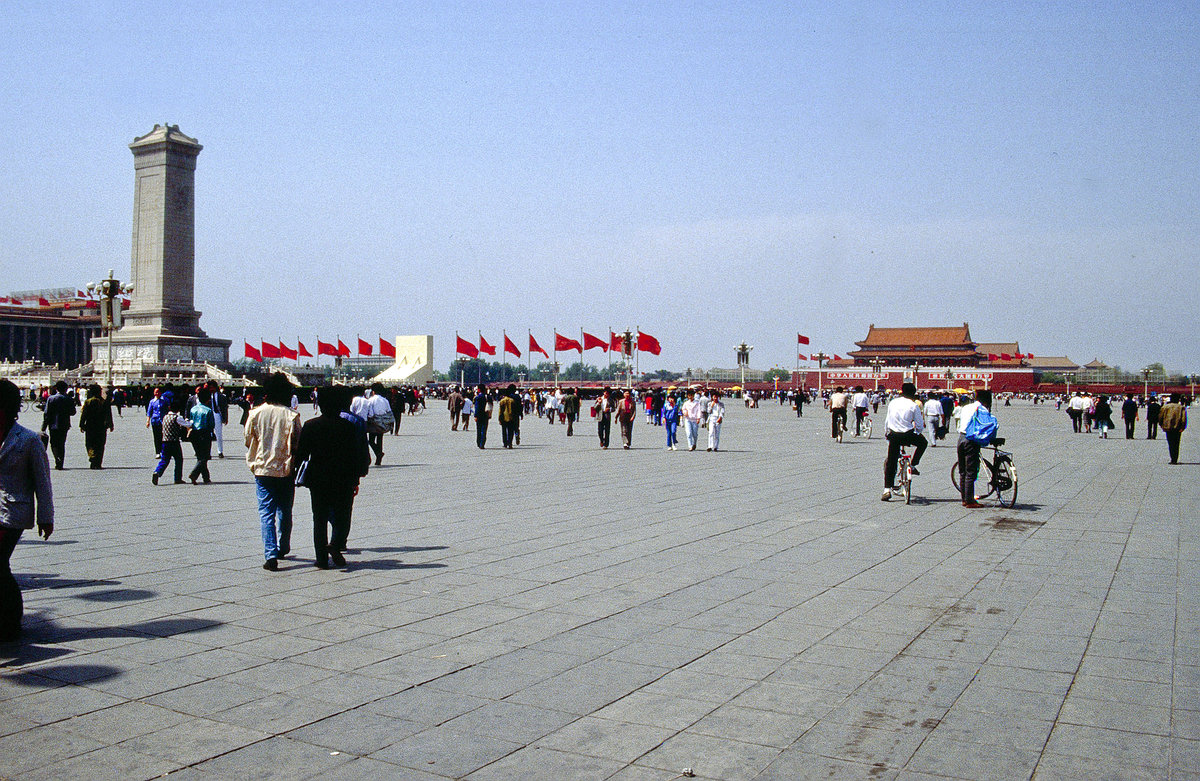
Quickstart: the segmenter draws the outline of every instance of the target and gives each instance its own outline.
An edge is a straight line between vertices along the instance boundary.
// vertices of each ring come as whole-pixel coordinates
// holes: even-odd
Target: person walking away
[[[832,430],[832,438],[837,439],[840,428],[845,428],[847,420],[847,407],[849,403],[849,397],[844,391],[843,386],[837,386],[835,393],[830,398],[830,403]]]
[[[464,397],[457,387],[455,386],[449,396],[447,405],[450,413],[451,423],[451,431],[458,431],[459,419],[463,409]]]
[[[1107,395],[1100,395],[1094,406],[1093,421],[1100,433],[1101,438],[1108,439],[1108,431],[1114,427],[1112,419],[1112,408],[1109,402]]]
[[[368,438],[368,443],[375,456],[375,465],[381,465],[385,453],[383,447],[383,435],[390,432],[394,423],[394,418],[391,405],[387,397],[382,383],[374,383],[369,390],[364,391],[363,397],[365,401],[360,411],[352,409],[358,415],[365,418],[367,424]]]
[[[255,480],[264,555],[263,569],[275,572],[278,568],[278,560],[290,552],[295,487],[293,475],[300,431],[300,415],[290,408],[292,385],[282,373],[274,373],[264,383],[265,403],[251,409],[245,430],[246,462]]]
[[[84,441],[89,461],[89,469],[102,469],[108,431],[114,431],[114,424],[111,405],[103,396],[103,392],[99,384],[94,383],[88,387],[85,400],[80,411],[79,427],[84,436]]]
[[[357,451],[364,465],[363,477],[368,473],[371,462],[371,453],[367,440],[366,421],[349,411],[351,396],[348,389],[343,386],[334,386],[327,389],[326,392],[333,392],[340,411],[339,416],[353,425],[357,436]],[[353,507],[353,500],[357,495],[357,487],[350,499],[349,504],[345,506],[345,514],[344,519],[340,521],[340,536],[335,535],[330,541],[330,548],[344,554],[346,550],[348,538],[352,523]]]
[[[160,388],[153,388],[153,398],[146,404],[146,427],[151,428],[154,447],[156,456],[161,455],[161,445],[163,433],[162,419],[169,406],[162,401]]]
[[[861,424],[863,419],[867,417],[869,405],[869,398],[864,391],[863,386],[857,386],[852,397],[852,405],[854,410],[856,423],[855,434],[856,437],[861,435]]]
[[[592,407],[593,413],[597,421],[597,431],[601,449],[608,449],[610,441],[612,415],[615,405],[611,397],[611,389],[606,386]]]
[[[162,416],[162,435],[160,459],[152,475],[152,483],[156,485],[170,462],[174,459],[174,484],[183,484],[183,468],[182,439],[186,436],[190,422],[183,415],[184,400],[182,396],[176,397],[169,392],[162,394],[161,398],[166,408]]]
[[[49,448],[54,458],[56,470],[63,470],[65,458],[65,442],[71,426],[70,418],[75,414],[76,408],[75,401],[67,393],[68,387],[65,381],[59,380],[54,384],[54,393],[46,400],[41,431],[49,434]]]
[[[1139,417],[1138,403],[1134,398],[1133,393],[1128,393],[1125,400],[1122,405],[1122,415],[1125,425],[1125,429],[1126,439],[1134,439],[1135,425]]]
[[[1082,433],[1083,398],[1081,392],[1077,391],[1069,400],[1067,404],[1067,413],[1072,423],[1072,428],[1074,433]]]
[[[681,413],[685,423],[685,434],[689,451],[694,451],[698,440],[700,424],[704,416],[701,403],[695,399],[695,390],[689,389],[686,394],[686,400],[681,407]]]
[[[570,388],[567,393],[563,398],[563,405],[566,416],[567,431],[566,436],[573,436],[573,425],[578,419],[581,406],[580,397],[576,388]]]
[[[976,391],[976,400],[960,407],[957,414],[957,429],[959,436],[957,447],[960,481],[960,490],[962,505],[969,508],[977,508],[982,506],[975,495],[974,486],[979,473],[981,444],[970,440],[966,436],[967,429],[978,410],[983,409],[990,413],[992,398],[990,390],[981,389]]]
[[[941,400],[934,394],[927,399],[923,406],[923,413],[925,421],[925,426],[929,433],[930,445],[935,448],[940,437],[941,421],[943,410]]]
[[[1161,407],[1156,394],[1151,394],[1146,405],[1147,439],[1151,440],[1156,439],[1159,426],[1159,418]]]
[[[676,404],[676,400],[674,395],[666,396],[662,410],[662,422],[666,430],[667,440],[666,450],[677,450],[677,429],[680,417],[680,409]]]
[[[1081,404],[1084,430],[1084,434],[1090,434],[1093,426],[1095,413],[1095,399],[1089,394],[1083,396]]]
[[[797,413],[797,417],[803,417],[803,406],[807,400],[807,396],[804,390],[802,389],[797,390],[794,396],[794,405]]]
[[[1158,418],[1158,426],[1162,429],[1168,444],[1170,464],[1175,465],[1179,464],[1179,456],[1181,436],[1187,425],[1187,416],[1186,409],[1182,403],[1180,393],[1171,393],[1169,402],[1161,407]]]
[[[709,432],[707,452],[719,452],[720,435],[725,407],[721,400],[721,393],[714,389],[708,407],[707,424]]]
[[[502,440],[502,448],[512,450],[517,428],[517,422],[521,414],[521,405],[516,393],[516,384],[510,384],[499,401],[498,420],[501,426]]]
[[[492,402],[489,397],[485,386],[481,383],[477,388],[477,393],[473,401],[474,412],[477,434],[477,447],[485,450],[488,424],[492,412]]]
[[[622,399],[618,402],[616,414],[620,430],[623,448],[627,450],[631,448],[633,427],[637,414],[637,405],[630,390],[625,390]]]
[[[902,384],[901,395],[889,403],[886,410],[885,437],[888,442],[888,450],[884,470],[884,478],[885,488],[881,500],[889,501],[895,490],[895,479],[902,446],[914,446],[914,452],[911,464],[911,474],[920,475],[917,467],[928,443],[922,434],[925,424],[921,406],[917,399],[915,383],[906,382]]]
[[[463,407],[461,412],[462,428],[464,432],[469,431],[469,425],[474,413],[474,403],[472,398],[468,395],[464,395]]]
[[[360,479],[368,473],[371,455],[365,439],[353,423],[340,415],[349,408],[345,395],[331,388],[318,397],[320,415],[304,423],[300,430],[294,460],[297,465],[304,464],[303,486],[309,489],[312,508],[315,567],[328,570],[331,560],[338,568],[346,565],[342,551],[349,532],[348,524],[354,497],[357,493]]]

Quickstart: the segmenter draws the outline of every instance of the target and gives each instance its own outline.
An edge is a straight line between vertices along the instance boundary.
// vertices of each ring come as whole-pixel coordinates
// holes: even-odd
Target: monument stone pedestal
[[[123,313],[123,325],[112,337],[113,368],[124,373],[179,362],[227,364],[231,340],[211,338],[198,326],[201,313],[194,308],[194,173],[201,144],[180,132],[177,125],[156,125],[152,131],[130,143],[135,165],[135,197],[132,244],[132,283],[134,287],[130,308]],[[92,340],[93,367],[97,370],[108,369],[109,341],[107,334]]]

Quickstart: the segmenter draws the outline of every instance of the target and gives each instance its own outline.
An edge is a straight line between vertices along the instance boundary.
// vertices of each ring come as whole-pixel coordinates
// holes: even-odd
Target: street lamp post
[[[1148,383],[1149,377],[1152,372],[1151,367],[1147,367],[1142,370],[1144,381],[1144,387],[1143,398],[1148,398]]]
[[[874,390],[877,394],[880,378],[882,375],[882,367],[886,362],[880,357],[869,359],[868,363],[872,366],[872,370],[874,377]]]
[[[824,361],[830,358],[831,356],[822,352],[816,353],[815,358],[818,362],[818,398],[820,398],[822,394],[822,387],[823,373],[822,369]]]
[[[919,361],[915,361],[913,365],[913,370],[912,377],[914,386],[916,386],[919,392],[919,372],[921,369],[921,365]]]
[[[88,283],[86,287],[88,291],[97,293],[101,300],[101,318],[103,330],[107,332],[107,360],[106,385],[111,398],[113,386],[113,333],[121,327],[122,313],[120,295],[133,292],[133,285],[120,283],[115,277],[114,272],[111,268],[107,278],[97,283]]]
[[[627,388],[632,388],[632,358],[634,350],[634,333],[628,329],[621,334],[622,344],[622,356],[625,363],[625,368],[627,383]]]
[[[955,375],[952,368],[948,368],[945,373],[945,377],[947,381],[947,392],[951,392]]]
[[[750,352],[753,350],[753,346],[747,345],[744,341],[735,348],[736,352],[737,361],[741,374],[741,381],[742,393],[745,394],[745,371],[748,364]]]

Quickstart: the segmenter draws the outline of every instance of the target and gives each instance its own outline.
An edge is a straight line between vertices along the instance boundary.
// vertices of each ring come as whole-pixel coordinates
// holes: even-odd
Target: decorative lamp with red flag
[[[279,359],[281,356],[279,349],[276,345],[263,341],[261,344],[261,354],[264,358]]]
[[[299,357],[314,357],[303,344],[302,342],[298,341],[297,353]]]
[[[799,334],[798,335],[798,345],[809,345],[810,341],[809,337]]]
[[[506,334],[504,334],[504,352],[515,355],[516,357],[520,358],[522,354],[518,348]]]
[[[248,342],[244,342],[244,352],[245,358],[258,362],[262,362],[263,358],[260,350],[252,346]]]
[[[496,353],[496,348],[487,342],[485,338],[480,333],[479,340],[479,352],[494,356]]]
[[[551,356],[539,345],[530,332],[529,337],[529,351],[531,354],[535,352],[539,353],[548,358]]]
[[[471,358],[477,358],[479,354],[478,349],[475,345],[459,336],[456,335],[456,353],[467,356]]]
[[[607,352],[609,348],[609,342],[586,332],[583,332],[583,349],[586,350],[597,348]]]
[[[555,330],[555,351],[577,351],[582,353],[582,346],[578,341],[559,334]]]
[[[379,340],[379,354],[382,356],[394,358],[396,357],[395,345],[385,340],[380,335]]]
[[[1026,353],[1025,356],[1028,359],[1034,359],[1035,355],[1031,353]]]
[[[281,340],[278,346],[279,348],[280,357],[292,360],[297,360],[298,356],[297,351],[287,347]]]
[[[1016,353],[1015,356],[1016,359],[1021,360],[1025,359],[1027,357],[1026,354],[1018,353]]]
[[[337,347],[333,344],[324,342],[319,339],[317,341],[317,355],[319,356],[323,355],[327,356],[336,357],[338,353]]]
[[[654,355],[661,355],[661,346],[656,338],[646,333],[639,331],[637,335],[637,350],[648,352]]]
[[[358,337],[358,355],[363,356],[369,356],[373,354],[373,346],[368,342]]]
[[[337,347],[337,355],[341,357],[349,357],[351,353],[349,347],[342,342],[339,336]]]

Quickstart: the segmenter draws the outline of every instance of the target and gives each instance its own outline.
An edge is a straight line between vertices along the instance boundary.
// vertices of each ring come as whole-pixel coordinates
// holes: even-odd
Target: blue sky
[[[755,345],[752,366],[793,365],[795,333],[809,334],[814,350],[843,353],[876,326],[969,324],[977,341],[1019,341],[1024,350],[1139,368],[1149,362],[1200,373],[1195,311],[1200,295],[1200,8],[1194,3],[690,3],[247,3],[14,2],[0,18],[1,49],[0,256],[4,289],[81,285],[113,267],[128,277],[133,181],[129,141],[167,120],[204,144],[197,170],[197,305],[208,333],[236,340],[433,332],[439,369],[450,361],[454,332],[537,336],[640,326],[665,346],[644,368],[734,365],[733,346],[743,339]]]

